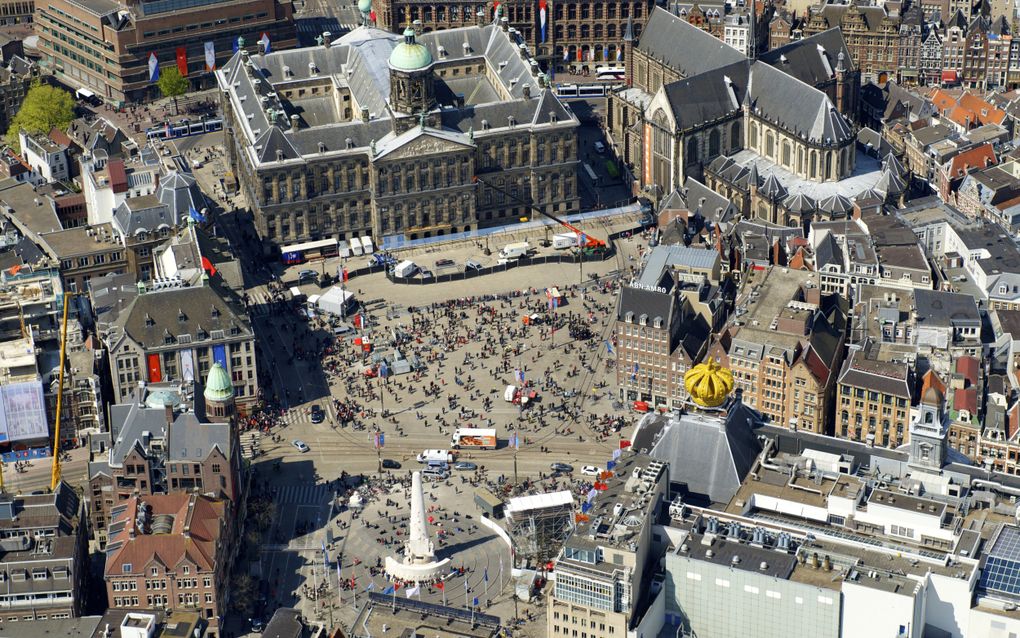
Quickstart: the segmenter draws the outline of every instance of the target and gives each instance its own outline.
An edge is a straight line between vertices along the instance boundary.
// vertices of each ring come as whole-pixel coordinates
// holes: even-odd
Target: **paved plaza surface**
[[[409,481],[409,471],[423,467],[414,458],[423,449],[448,448],[455,427],[493,427],[500,439],[497,450],[462,451],[458,459],[477,464],[478,471],[454,471],[449,481],[427,484],[427,506],[437,507],[431,531],[450,534],[437,544],[437,552],[467,572],[452,576],[444,590],[421,588],[422,600],[464,604],[466,579],[470,596],[492,604],[487,610],[509,621],[517,615],[526,620],[518,629],[519,635],[544,635],[542,601],[512,605],[509,550],[503,541],[479,524],[472,492],[484,484],[501,495],[568,488],[583,492],[588,485],[579,471],[583,465],[603,466],[635,419],[615,398],[611,326],[618,284],[629,272],[646,240],[637,235],[616,242],[614,256],[600,263],[529,266],[464,281],[422,286],[397,285],[379,273],[350,280],[347,285],[365,305],[366,328],[338,337],[323,318],[307,319],[281,291],[296,283],[296,274],[276,264],[251,266],[249,294],[259,342],[263,396],[274,408],[241,434],[246,455],[255,447],[256,486],[272,492],[278,516],[264,537],[257,573],[267,585],[267,611],[279,605],[297,605],[311,618],[337,624],[354,620],[354,586],[361,597],[373,581],[378,592],[390,585],[381,571],[371,571],[401,547],[408,515],[404,487],[382,481]],[[395,336],[403,355],[421,361],[421,370],[385,379],[364,374],[374,363],[354,340],[370,339],[374,354],[393,353]],[[480,252],[477,243],[465,242],[407,253],[416,260],[451,258],[458,262]],[[520,369],[539,397],[527,410],[505,401],[502,394]],[[356,477],[363,477],[364,510],[348,508]],[[576,468],[572,476],[550,478],[550,463],[567,462]],[[550,311],[545,288],[555,286],[565,295],[563,303]],[[244,246],[243,229],[226,223],[223,230],[232,243]],[[341,555],[344,590],[336,591],[336,558]],[[396,460],[402,468],[379,473],[380,459]],[[313,404],[326,411],[323,422],[312,423]],[[305,295],[322,292],[315,282],[300,285]],[[571,326],[591,332],[588,339],[574,339]],[[323,565],[322,546],[329,541],[330,570]],[[385,435],[382,451],[374,447],[376,431]],[[303,440],[310,449],[302,454],[291,442]],[[520,449],[508,445],[512,433],[520,435]],[[589,232],[607,234],[619,228],[607,225]],[[524,325],[525,316],[538,315],[538,325]],[[335,270],[337,263],[310,267]]]

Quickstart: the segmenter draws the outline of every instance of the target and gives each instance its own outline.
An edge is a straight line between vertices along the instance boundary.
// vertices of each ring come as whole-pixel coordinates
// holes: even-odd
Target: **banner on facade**
[[[186,382],[195,380],[194,362],[193,355],[193,351],[189,349],[181,351],[181,363],[182,377]]]
[[[176,61],[178,69],[183,78],[188,76],[188,67],[186,47],[181,46],[176,48]]]
[[[149,383],[155,383],[162,381],[160,354],[149,354],[147,357],[147,361],[149,376]]]

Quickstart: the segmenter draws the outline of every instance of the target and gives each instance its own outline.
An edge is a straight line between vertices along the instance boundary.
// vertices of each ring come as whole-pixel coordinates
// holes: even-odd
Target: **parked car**
[[[398,461],[391,459],[382,459],[382,465],[383,469],[400,469],[401,465]]]
[[[305,453],[311,450],[306,443],[299,439],[296,440],[292,441],[292,445],[300,452]]]
[[[426,479],[435,480],[445,480],[449,478],[449,471],[440,467],[428,467],[422,471],[422,477]]]
[[[302,269],[298,274],[298,280],[303,281],[307,279],[313,279],[317,278],[318,274],[315,270],[307,269]]]
[[[555,462],[550,465],[550,469],[555,472],[569,473],[574,471],[573,466],[565,463]]]
[[[596,141],[594,144],[594,148],[597,153],[601,154],[605,152],[606,148],[602,141]]]
[[[455,260],[447,258],[437,260],[435,264],[436,268],[447,267],[455,265]]]
[[[583,475],[592,476],[597,476],[601,473],[601,469],[596,466],[586,465],[582,467],[581,472]]]
[[[482,265],[478,261],[469,259],[469,260],[465,261],[465,270],[482,270]]]
[[[311,408],[311,419],[312,423],[317,424],[323,422],[325,418],[325,414],[322,408],[318,405],[313,405]]]
[[[461,471],[473,471],[478,469],[478,467],[475,463],[466,461],[460,461],[453,464],[453,469]]]
[[[420,273],[422,278],[432,278],[433,274],[431,270],[425,268],[421,268]]]

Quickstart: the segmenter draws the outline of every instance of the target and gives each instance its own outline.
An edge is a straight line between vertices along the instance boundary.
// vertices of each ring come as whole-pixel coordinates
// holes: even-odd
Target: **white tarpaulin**
[[[35,381],[8,385],[0,387],[3,409],[0,418],[0,441],[15,441],[48,437],[49,432],[42,386],[41,382]]]

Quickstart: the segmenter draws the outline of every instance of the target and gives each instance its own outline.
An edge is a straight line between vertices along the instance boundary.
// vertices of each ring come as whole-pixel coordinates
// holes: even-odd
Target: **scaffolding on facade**
[[[562,545],[574,530],[574,502],[570,491],[559,491],[510,499],[504,510],[509,535],[513,541],[516,557],[536,566],[545,564],[557,555]]]

